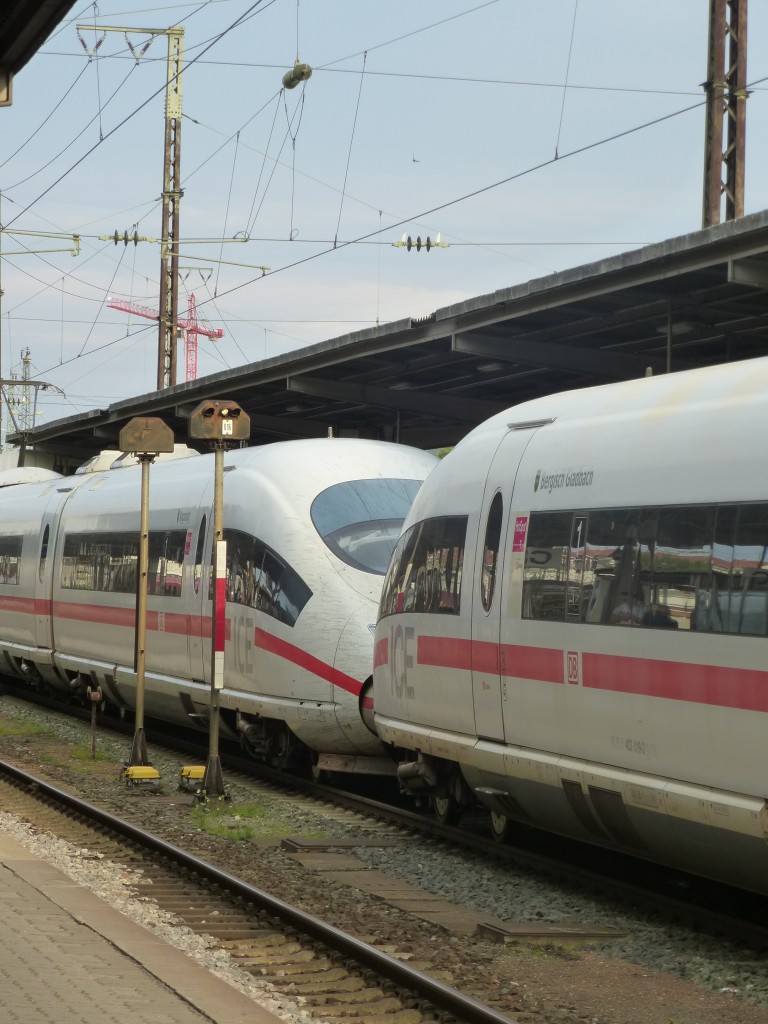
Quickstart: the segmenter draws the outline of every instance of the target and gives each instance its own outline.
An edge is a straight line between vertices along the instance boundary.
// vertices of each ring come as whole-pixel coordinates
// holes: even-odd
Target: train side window
[[[530,517],[527,534],[523,587],[522,618],[556,621],[566,621],[566,593],[568,580],[569,548],[571,541],[573,512],[534,512]]]
[[[698,597],[694,622],[697,630],[750,635],[766,635],[768,631],[768,507],[764,504],[746,504],[741,506],[720,506],[717,510],[712,562],[712,585],[709,593],[703,592]]]
[[[715,519],[715,508],[706,506],[659,508],[654,533],[648,535],[641,547],[641,587],[648,597],[648,608],[642,624],[655,628],[694,629],[693,621],[699,596],[709,593],[712,568],[712,541]],[[644,528],[641,524],[641,542]]]
[[[464,516],[449,516],[425,520],[410,527],[397,543],[384,584],[379,612],[379,617],[408,611],[432,613],[460,614],[464,551],[468,518]]]
[[[148,569],[148,594],[174,597],[181,597],[181,589],[183,554],[186,541],[186,531],[154,531],[149,534]]]
[[[503,513],[503,501],[501,493],[497,492],[492,500],[488,515],[483,552],[483,560],[480,578],[480,588],[482,605],[485,611],[489,612],[492,604],[495,586]]]
[[[40,550],[38,573],[39,582],[42,583],[44,579],[50,532],[50,526],[46,524],[43,534]]]
[[[0,536],[0,583],[11,585],[19,585],[19,569],[22,546],[22,537],[17,535]]]
[[[195,559],[193,573],[193,583],[195,594],[199,593],[203,570],[203,558],[207,519],[206,515],[203,515],[201,521],[199,529],[195,554]]]
[[[590,512],[585,556],[594,571],[593,590],[584,621],[627,626],[640,626],[647,609],[647,597],[641,585],[640,576],[642,539],[640,509],[634,508],[601,510]],[[653,510],[643,513],[646,518]]]

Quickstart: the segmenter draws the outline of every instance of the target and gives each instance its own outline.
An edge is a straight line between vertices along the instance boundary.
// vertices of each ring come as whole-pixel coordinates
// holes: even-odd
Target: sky
[[[13,105],[0,111],[0,378],[28,376],[51,386],[37,395],[36,423],[46,423],[156,390],[158,323],[107,307],[111,297],[158,309],[168,37],[140,31],[183,27],[179,310],[183,317],[194,293],[201,323],[224,332],[222,339],[198,338],[198,378],[389,322],[427,315],[438,308],[700,229],[709,0],[536,0],[388,0],[219,0],[151,6],[136,0],[102,0],[76,7],[14,81]],[[745,214],[767,208],[768,84],[768,4],[751,4],[749,26]],[[290,91],[282,88],[282,77],[298,60],[313,68],[311,78]],[[442,241],[428,252],[396,245],[404,235]],[[127,246],[110,240],[116,230],[142,239]],[[179,342],[177,383],[184,380],[184,339]]]

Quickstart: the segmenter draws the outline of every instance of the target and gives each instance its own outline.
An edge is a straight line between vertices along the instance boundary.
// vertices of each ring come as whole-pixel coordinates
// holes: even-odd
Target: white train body
[[[768,446],[768,358],[545,397],[499,414],[469,434],[430,475],[411,508],[385,582],[376,635],[374,682],[375,723],[380,737],[398,751],[403,785],[437,794],[444,808],[470,790],[490,809],[497,832],[516,819],[768,893]]]
[[[380,757],[382,746],[360,716],[364,686],[370,682],[375,615],[387,559],[414,494],[436,459],[421,451],[391,444],[358,440],[330,439],[288,442],[228,452],[224,462],[224,530],[228,553],[224,689],[220,693],[222,729],[244,736],[252,750],[267,757],[279,757],[296,737],[312,751],[342,755],[364,771],[367,759]],[[106,699],[126,710],[136,707],[135,640],[136,580],[142,470],[125,468],[0,488],[0,665],[5,672],[73,691],[100,686]],[[207,729],[210,700],[211,640],[210,579],[214,472],[212,454],[153,464],[149,476],[149,584],[145,670],[145,709],[148,716]]]

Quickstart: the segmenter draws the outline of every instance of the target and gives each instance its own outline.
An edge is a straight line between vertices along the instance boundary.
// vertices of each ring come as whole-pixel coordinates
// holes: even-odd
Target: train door
[[[61,509],[72,488],[61,489],[54,489],[48,499],[39,526],[39,534],[35,523],[37,551],[34,585],[34,598],[35,646],[40,650],[52,651],[54,647],[52,616],[52,603],[53,571],[55,563],[55,546]]]
[[[486,482],[481,509],[472,604],[472,683],[476,733],[479,737],[494,740],[504,740],[502,706],[502,674],[500,638],[504,556],[508,531],[510,506],[515,479],[522,455],[533,433],[528,430],[511,430],[505,435],[494,456]]]

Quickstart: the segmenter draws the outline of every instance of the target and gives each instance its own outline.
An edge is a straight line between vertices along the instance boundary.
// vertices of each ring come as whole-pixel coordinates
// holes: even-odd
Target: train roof
[[[634,380],[562,392],[511,407],[492,417],[469,434],[459,447],[472,437],[547,423],[560,424],[587,419],[591,421],[624,419],[639,415],[646,420],[696,414],[697,410],[704,410],[710,416],[719,410],[729,409],[732,416],[741,419],[753,415],[755,404],[762,405],[768,413],[768,356],[735,363],[697,369],[670,375],[650,376]]]

